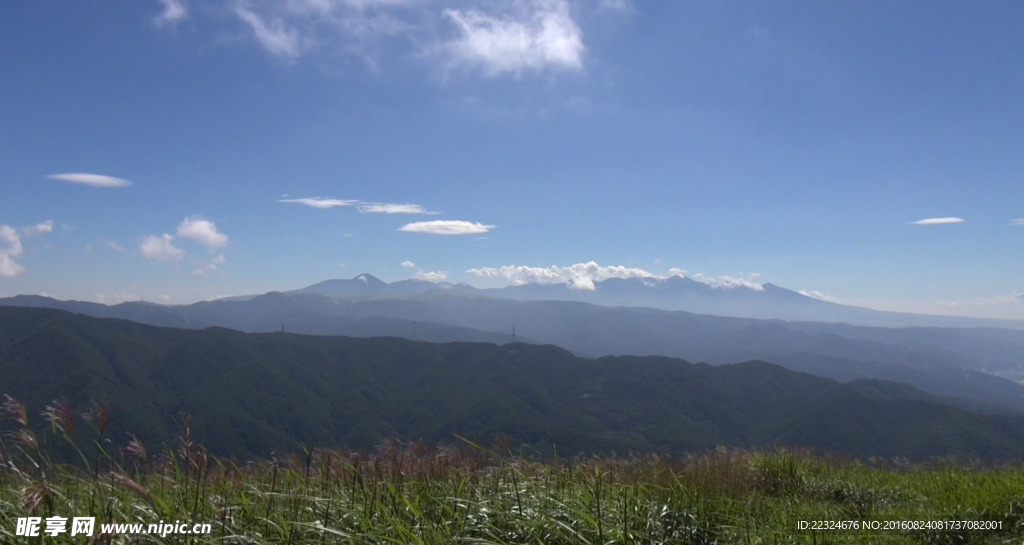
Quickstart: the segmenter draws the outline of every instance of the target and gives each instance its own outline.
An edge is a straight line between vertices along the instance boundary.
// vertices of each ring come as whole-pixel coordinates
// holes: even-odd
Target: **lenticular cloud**
[[[915,225],[940,225],[964,223],[964,219],[956,217],[939,217],[935,218],[925,218],[911,223]]]

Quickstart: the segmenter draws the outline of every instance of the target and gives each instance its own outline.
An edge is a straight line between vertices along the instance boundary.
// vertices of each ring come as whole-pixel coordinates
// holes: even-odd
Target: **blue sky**
[[[1024,215],[1024,4],[1012,2],[638,2],[627,0],[121,0],[86,2],[5,2],[0,14],[0,296],[29,293],[110,303],[134,299],[183,303],[220,296],[298,288],[325,279],[370,273],[388,281],[417,277],[492,286],[583,271],[593,277],[683,274],[716,283],[771,283],[840,301],[886,309],[1024,318]]]

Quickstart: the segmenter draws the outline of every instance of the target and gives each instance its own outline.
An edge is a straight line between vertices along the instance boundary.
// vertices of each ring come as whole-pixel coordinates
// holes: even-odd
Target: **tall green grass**
[[[1021,543],[1024,538],[1024,469],[1018,465],[982,466],[964,461],[942,460],[917,465],[901,460],[845,460],[794,450],[744,451],[725,449],[679,457],[646,454],[627,457],[541,457],[516,453],[506,438],[486,446],[460,438],[441,446],[387,441],[372,453],[309,448],[285,457],[242,463],[213,457],[191,438],[191,418],[181,417],[179,442],[151,453],[134,438],[116,446],[105,434],[105,408],[97,404],[85,417],[91,439],[83,441],[67,404],[57,401],[42,412],[49,429],[39,439],[32,433],[26,408],[8,398],[3,407],[13,425],[0,444],[0,543],[85,543],[81,536],[60,535],[29,538],[14,536],[18,516],[95,516],[98,523],[176,521],[213,524],[209,535],[99,536],[89,543],[276,544],[335,543],[410,544],[494,543],[549,544],[852,543]],[[798,530],[798,521],[976,520],[998,521],[1001,530],[908,530],[904,531]]]

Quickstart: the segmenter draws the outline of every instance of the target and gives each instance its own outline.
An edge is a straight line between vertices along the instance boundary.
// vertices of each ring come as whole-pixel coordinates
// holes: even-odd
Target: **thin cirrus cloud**
[[[914,225],[923,225],[927,226],[934,225],[943,225],[964,223],[967,220],[957,217],[937,217],[935,218],[927,218],[911,222]]]
[[[132,182],[124,179],[105,175],[86,173],[61,173],[49,175],[48,178],[60,181],[96,187],[107,188],[117,188],[130,186]]]
[[[518,75],[528,71],[541,71],[550,68],[578,71],[582,69],[585,50],[581,30],[571,16],[568,3],[564,0],[538,0],[516,5],[519,9],[514,13],[496,15],[476,10],[445,9],[442,14],[457,29],[458,37],[442,45],[440,49],[449,67],[479,69],[489,76]]]
[[[282,203],[292,203],[301,204],[309,207],[321,209],[327,209],[336,207],[351,206],[357,205],[361,202],[356,200],[336,199],[326,199],[317,197],[311,198],[298,198],[278,199]]]
[[[363,203],[358,206],[358,210],[363,213],[403,214],[416,214],[435,215],[439,212],[428,211],[420,205],[408,203]]]
[[[43,234],[47,234],[53,232],[54,228],[54,222],[51,220],[27,227],[21,229],[22,234],[29,236],[33,236]]]
[[[153,19],[153,24],[158,27],[169,26],[173,26],[182,21],[188,18],[188,10],[184,0],[159,0],[163,6],[163,10],[158,16]]]
[[[496,226],[473,222],[458,220],[435,220],[433,221],[417,222],[409,223],[398,229],[403,232],[420,233],[439,235],[463,235],[482,234],[488,232]]]
[[[310,39],[303,37],[299,30],[289,25],[281,18],[274,16],[262,16],[242,5],[235,5],[234,12],[236,16],[250,27],[255,38],[263,48],[272,54],[289,61],[293,61],[299,57],[310,44]]]
[[[215,257],[206,261],[196,261],[196,268],[189,274],[194,277],[200,277],[209,275],[217,271],[221,265],[223,265],[226,261],[223,255],[218,255]]]
[[[598,7],[599,11],[605,11],[628,12],[632,11],[632,6],[628,0],[600,0]]]
[[[434,215],[439,213],[425,209],[422,205],[407,203],[383,203],[367,202],[351,199],[326,199],[318,197],[312,198],[294,198],[278,199],[282,203],[294,203],[320,209],[326,209],[338,207],[354,206],[362,213],[401,214],[415,214]]]
[[[1019,218],[1011,221],[1011,225],[1014,226],[1024,226],[1024,218]]]
[[[511,75],[517,77],[527,72],[541,72],[549,70],[580,71],[583,67],[586,49],[581,28],[573,16],[570,0],[518,0],[514,2],[464,1],[448,7],[416,0],[235,0],[228,12],[236,23],[240,23],[251,40],[269,54],[290,63],[310,54],[325,53],[352,57],[374,71],[402,48],[407,49],[397,55],[439,64],[446,70],[459,69],[491,76]],[[157,26],[172,26],[191,16],[183,0],[161,0],[165,10],[153,20]],[[628,0],[601,0],[598,11],[629,12]]]

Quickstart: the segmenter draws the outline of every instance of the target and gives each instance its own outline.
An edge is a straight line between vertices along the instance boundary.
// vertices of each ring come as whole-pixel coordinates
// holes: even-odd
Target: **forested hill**
[[[585,360],[552,345],[461,343],[435,344],[392,338],[317,337],[282,333],[247,334],[220,328],[200,330],[160,328],[119,320],[93,318],[52,309],[0,307],[0,391],[26,403],[34,425],[45,427],[39,411],[61,396],[81,413],[92,400],[106,399],[112,408],[110,436],[122,446],[131,432],[154,449],[174,441],[176,416],[185,411],[193,416],[195,439],[216,454],[245,457],[292,451],[307,445],[352,448],[370,448],[387,438],[449,442],[455,434],[489,440],[501,433],[542,453],[657,451],[678,453],[717,447],[804,446],[852,456],[906,456],[913,459],[951,455],[1009,459],[1024,452],[1024,418],[979,415],[948,406],[909,386],[867,380],[843,384],[758,361],[713,367],[664,357],[608,357]],[[80,439],[89,427],[78,425]]]

